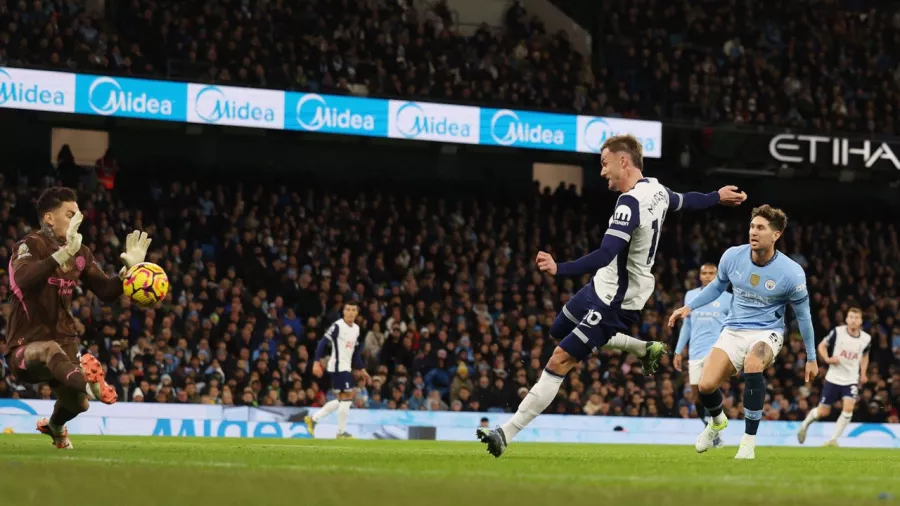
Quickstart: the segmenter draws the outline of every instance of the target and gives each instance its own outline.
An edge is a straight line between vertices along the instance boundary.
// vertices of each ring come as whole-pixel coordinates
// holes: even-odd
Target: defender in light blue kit
[[[699,385],[701,398],[712,418],[698,438],[695,449],[702,453],[714,445],[714,440],[728,424],[722,406],[723,397],[719,387],[730,377],[743,370],[745,383],[744,400],[745,434],[742,438],[736,459],[755,459],[755,439],[761,417],[766,393],[763,372],[774,360],[783,345],[786,305],[790,303],[796,315],[807,356],[805,372],[807,383],[817,375],[816,353],[805,274],[801,266],[785,255],[776,251],[775,243],[782,235],[787,224],[787,215],[779,209],[764,205],[753,209],[749,235],[750,244],[729,248],[721,258],[717,276],[695,299],[672,314],[669,321],[670,327],[693,311],[714,301],[731,285],[733,290],[731,309],[721,335],[708,356]]]

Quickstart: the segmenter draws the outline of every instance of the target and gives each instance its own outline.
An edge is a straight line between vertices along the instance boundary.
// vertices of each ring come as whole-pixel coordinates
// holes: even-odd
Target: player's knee
[[[710,394],[714,392],[719,386],[713,379],[702,378],[697,386],[699,393],[704,394]]]
[[[24,355],[25,360],[29,362],[40,362],[47,363],[49,359],[58,353],[64,353],[64,352],[60,345],[53,341],[47,341],[43,342],[31,343],[25,348]]]
[[[744,360],[744,373],[759,373],[764,370],[772,354],[771,349],[765,343],[759,342],[752,347],[750,352]]]
[[[549,370],[561,376],[565,375],[577,364],[577,360],[561,347],[557,346],[546,367]]]

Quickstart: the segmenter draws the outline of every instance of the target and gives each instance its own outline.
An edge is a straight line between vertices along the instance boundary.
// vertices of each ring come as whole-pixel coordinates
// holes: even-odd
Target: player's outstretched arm
[[[574,276],[597,271],[610,263],[617,255],[623,251],[631,240],[632,233],[640,224],[640,210],[638,201],[632,195],[621,195],[618,200],[610,224],[598,249],[574,261],[557,264],[548,253],[540,252],[537,257],[536,262],[541,272],[548,272],[554,275]]]
[[[713,302],[720,297],[722,293],[726,291],[730,283],[728,280],[724,280],[720,277],[724,274],[721,268],[718,275],[705,287],[704,287],[696,297],[685,305],[692,310],[704,306]]]
[[[111,303],[118,299],[123,293],[123,284],[122,279],[118,276],[107,276],[94,260],[91,254],[89,253],[85,254],[87,261],[86,268],[82,277],[82,281],[87,289],[91,291],[102,301],[106,303]]]
[[[708,193],[695,192],[679,193],[666,188],[669,195],[670,202],[669,207],[669,211],[692,210],[699,210],[708,208],[720,204],[726,206],[735,206],[739,205],[745,201],[747,197],[746,193],[737,191],[738,187],[730,185],[722,188],[717,191]]]
[[[543,272],[549,272],[555,275],[574,276],[594,272],[607,265],[620,253],[624,250],[629,241],[607,234],[603,239],[600,248],[576,260],[557,264],[550,255],[544,252],[540,252],[537,258],[538,267]]]

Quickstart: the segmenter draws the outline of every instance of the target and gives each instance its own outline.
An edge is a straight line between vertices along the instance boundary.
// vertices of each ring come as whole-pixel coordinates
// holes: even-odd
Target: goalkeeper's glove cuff
[[[61,266],[68,262],[72,257],[72,256],[65,248],[61,248],[51,255],[57,263]]]
[[[118,275],[119,279],[123,281],[126,279],[126,275],[128,271],[128,267],[127,266],[123,266],[118,273]]]

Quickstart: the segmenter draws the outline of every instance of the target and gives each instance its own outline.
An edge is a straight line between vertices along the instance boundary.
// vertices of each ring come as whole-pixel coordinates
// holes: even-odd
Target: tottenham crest
[[[767,290],[774,290],[776,285],[776,281],[771,279],[766,281],[765,286]]]
[[[749,279],[752,287],[757,287],[759,284],[760,280],[760,276],[758,274],[752,273]]]

